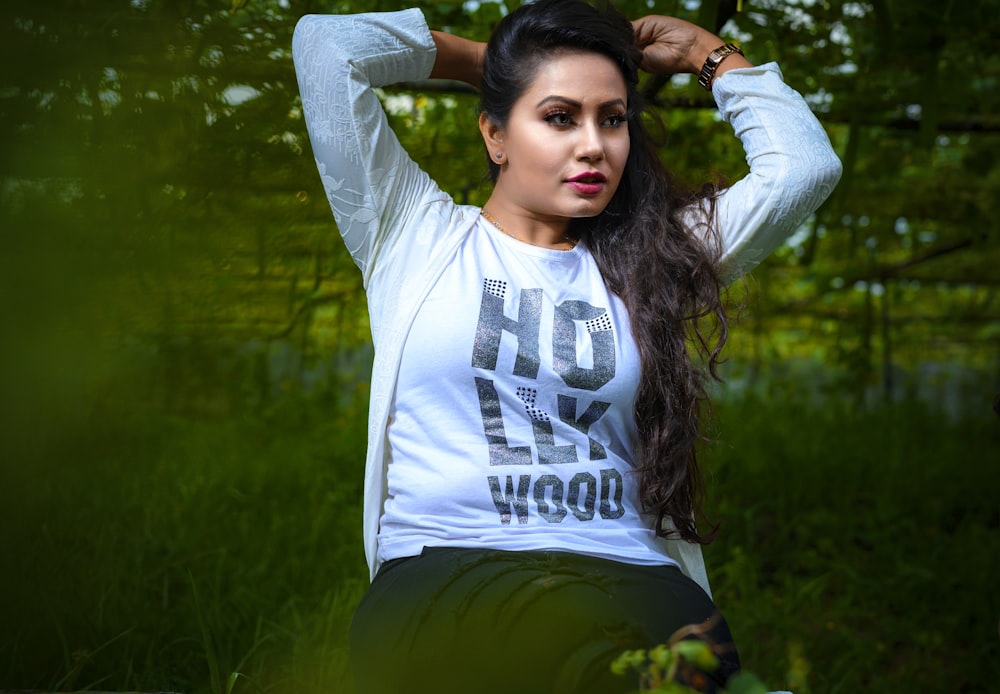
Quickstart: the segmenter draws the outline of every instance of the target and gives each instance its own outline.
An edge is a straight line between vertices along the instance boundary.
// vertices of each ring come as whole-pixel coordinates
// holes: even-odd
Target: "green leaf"
[[[726,694],[768,694],[768,689],[758,677],[748,672],[741,672],[729,679],[725,690]]]
[[[718,667],[719,661],[709,644],[703,641],[691,639],[686,639],[673,644],[673,650],[685,660],[696,666],[700,669],[707,672],[714,672]]]

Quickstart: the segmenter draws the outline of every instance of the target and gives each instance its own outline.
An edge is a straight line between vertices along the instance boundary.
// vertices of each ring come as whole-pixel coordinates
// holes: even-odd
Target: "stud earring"
[[[495,155],[496,160],[499,161],[503,158],[503,153],[501,152],[496,152]]]

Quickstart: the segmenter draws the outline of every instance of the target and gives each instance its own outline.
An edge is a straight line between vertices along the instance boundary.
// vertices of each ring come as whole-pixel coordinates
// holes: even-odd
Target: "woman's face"
[[[484,132],[490,152],[503,151],[503,160],[490,206],[503,206],[507,211],[541,220],[552,220],[595,216],[605,209],[620,183],[630,147],[627,119],[627,88],[619,69],[608,57],[596,53],[574,52],[558,54],[542,62],[531,84],[513,105],[506,127],[494,131],[495,141],[491,144],[488,123]],[[501,205],[494,204],[499,195]]]

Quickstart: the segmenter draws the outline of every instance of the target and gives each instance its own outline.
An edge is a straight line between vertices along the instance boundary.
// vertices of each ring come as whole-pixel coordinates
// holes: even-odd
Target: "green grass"
[[[1000,681],[1000,652],[997,625],[1000,612],[1000,423],[993,419],[951,423],[915,405],[859,413],[841,403],[816,407],[800,402],[766,402],[750,400],[723,410],[726,442],[712,453],[718,476],[713,499],[722,525],[721,539],[706,552],[717,600],[733,626],[747,666],[775,687],[789,687],[798,692],[992,692]]]
[[[12,439],[0,483],[3,571],[0,580],[0,689],[174,690],[188,692],[348,692],[346,633],[354,606],[368,582],[359,533],[365,418],[363,402],[340,406],[326,398],[289,397],[273,410],[212,418],[168,417],[153,410],[129,415],[111,408]],[[780,402],[749,399],[717,406],[721,443],[709,451],[710,508],[722,525],[720,539],[706,550],[715,593],[735,632],[746,666],[774,687],[807,692],[986,692],[1000,682],[998,561],[1000,557],[1000,424],[995,420],[951,423],[915,406],[858,413],[843,405],[789,401],[787,393]]]
[[[129,420],[87,431],[17,474],[18,483],[8,487],[3,512],[6,566],[1,580],[6,625],[0,638],[0,688],[174,689],[189,692],[226,692],[232,672],[239,672],[233,691],[335,691],[346,687],[346,630],[355,603],[368,581],[359,535],[365,416],[362,404],[339,411],[324,401],[288,401],[276,412],[214,421],[156,418]]]

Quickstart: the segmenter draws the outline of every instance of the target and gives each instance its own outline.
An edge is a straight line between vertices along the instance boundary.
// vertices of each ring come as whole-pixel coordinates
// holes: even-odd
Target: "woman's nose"
[[[602,159],[604,155],[604,148],[603,135],[600,128],[597,124],[587,124],[580,128],[579,133],[579,140],[577,146],[577,155],[579,159],[591,161]]]

